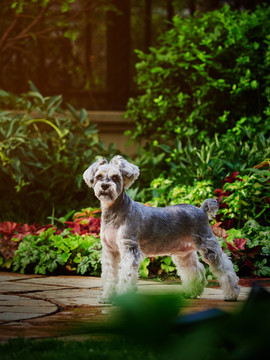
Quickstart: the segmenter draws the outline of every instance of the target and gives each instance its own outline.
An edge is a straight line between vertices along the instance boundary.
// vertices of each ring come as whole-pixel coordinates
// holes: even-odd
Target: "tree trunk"
[[[107,14],[107,92],[108,90],[107,105],[108,109],[115,110],[120,110],[125,108],[129,96],[130,84],[130,0],[113,0],[112,2],[117,10],[115,11],[109,11]]]

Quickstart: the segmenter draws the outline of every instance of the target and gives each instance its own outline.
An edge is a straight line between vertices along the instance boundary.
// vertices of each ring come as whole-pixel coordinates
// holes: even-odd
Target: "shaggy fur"
[[[93,164],[84,172],[83,177],[86,183],[93,188],[96,196],[101,202],[102,215],[101,224],[102,259],[102,273],[103,291],[99,302],[104,303],[110,303],[114,294],[122,294],[135,289],[138,277],[138,271],[141,259],[145,256],[154,256],[171,255],[182,281],[184,291],[188,297],[195,298],[202,294],[206,284],[205,271],[204,267],[199,261],[197,252],[201,253],[203,261],[209,264],[211,271],[217,276],[223,291],[225,300],[236,301],[240,290],[237,277],[231,262],[221,248],[209,225],[208,218],[214,218],[218,210],[218,202],[214,199],[208,199],[204,201],[200,208],[187,204],[182,204],[160,208],[148,207],[132,200],[125,191],[136,179],[139,175],[139,168],[130,163],[120,156],[115,156],[109,163],[104,159],[99,160]]]

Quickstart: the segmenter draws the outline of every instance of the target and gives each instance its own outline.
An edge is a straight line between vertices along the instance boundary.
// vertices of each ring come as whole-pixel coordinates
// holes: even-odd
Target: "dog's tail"
[[[201,208],[207,215],[209,219],[210,220],[214,219],[216,215],[219,208],[219,204],[217,200],[215,199],[207,199],[202,203]]]

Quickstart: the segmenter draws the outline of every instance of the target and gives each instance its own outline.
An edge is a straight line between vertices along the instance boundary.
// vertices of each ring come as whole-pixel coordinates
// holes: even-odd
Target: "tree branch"
[[[29,33],[32,28],[35,27],[35,26],[41,19],[52,4],[50,1],[44,8],[43,6],[40,12],[27,27],[22,30],[21,33],[14,38],[13,38],[16,42],[16,40],[20,40],[21,38],[25,37],[25,34]],[[29,36],[29,35],[30,34],[26,35]]]
[[[41,20],[44,16],[48,9],[56,2],[51,0],[47,5],[47,6],[42,8],[38,15],[34,18],[30,24],[26,27],[17,35],[8,39],[7,39],[9,35],[14,28],[18,21],[19,16],[17,16],[13,22],[9,27],[5,33],[0,41],[0,52],[2,52],[9,48],[11,48],[16,42],[25,38],[33,37],[33,30],[31,33],[31,31]],[[66,22],[69,23],[73,20],[80,16],[83,12],[88,11],[92,11],[96,8],[107,2],[104,0],[94,4],[88,0],[85,5],[77,11],[72,13],[69,17],[66,18]],[[46,29],[40,31],[36,31],[34,34],[36,37],[40,37],[53,31],[57,28],[57,22],[55,21],[53,26],[49,27]],[[25,17],[26,16],[20,13],[21,17]]]
[[[16,25],[18,21],[19,15],[17,15],[14,20],[3,35],[1,39],[0,40],[0,52],[7,38],[12,31]]]

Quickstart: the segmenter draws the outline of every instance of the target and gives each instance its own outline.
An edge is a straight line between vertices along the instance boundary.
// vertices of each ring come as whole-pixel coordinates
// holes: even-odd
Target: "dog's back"
[[[186,246],[189,248],[195,246],[194,242],[200,243],[203,238],[211,237],[212,233],[208,219],[216,214],[218,207],[217,201],[213,199],[209,199],[204,202],[200,208],[190,204],[181,204],[165,207],[150,207],[134,202],[133,206],[136,210],[136,216],[138,219],[136,230],[138,240],[143,253],[149,255],[171,255],[180,251],[188,250]]]

